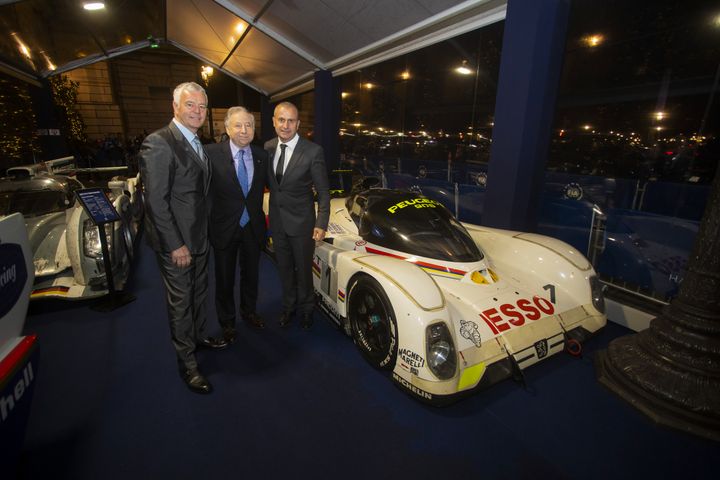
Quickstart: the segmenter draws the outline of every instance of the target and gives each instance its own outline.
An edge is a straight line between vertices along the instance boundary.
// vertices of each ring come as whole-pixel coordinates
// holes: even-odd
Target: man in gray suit
[[[278,136],[264,144],[270,158],[267,183],[270,191],[269,208],[269,223],[283,290],[280,322],[281,328],[291,325],[293,312],[298,311],[301,328],[310,329],[313,320],[314,297],[312,275],[312,263],[315,241],[323,241],[329,220],[330,199],[327,172],[322,147],[298,136],[299,120],[298,109],[290,102],[282,102],[274,109],[273,124]],[[317,195],[317,216],[315,209],[313,188]]]
[[[205,302],[208,284],[207,266],[209,249],[208,230],[209,203],[207,197],[211,174],[207,158],[197,135],[198,129],[204,124],[207,112],[207,95],[200,85],[189,81],[177,86],[173,94],[174,117],[169,125],[150,134],[142,144],[139,163],[146,207],[145,230],[150,245],[155,252],[165,287],[170,330],[181,376],[191,390],[197,393],[210,393],[213,387],[198,369],[195,351],[198,347],[218,349],[227,346],[227,342],[203,336],[206,319]]]

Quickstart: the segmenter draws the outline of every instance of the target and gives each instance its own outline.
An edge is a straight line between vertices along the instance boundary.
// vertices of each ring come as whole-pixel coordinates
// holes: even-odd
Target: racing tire
[[[395,366],[398,348],[398,334],[396,318],[391,303],[379,282],[370,276],[363,275],[356,278],[349,289],[348,312],[354,342],[364,358],[377,369],[390,370]]]
[[[124,245],[126,255],[129,263],[133,261],[134,255],[134,242],[131,230],[130,231],[129,220],[122,220],[120,228],[120,233],[122,237],[122,242]]]

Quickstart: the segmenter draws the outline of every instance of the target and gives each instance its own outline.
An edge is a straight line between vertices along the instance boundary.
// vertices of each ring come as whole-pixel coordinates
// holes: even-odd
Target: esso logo
[[[534,296],[532,300],[524,299],[517,300],[515,304],[507,303],[483,311],[479,315],[495,335],[515,327],[519,327],[528,322],[535,321],[547,315],[552,315],[555,311],[555,307],[552,302],[542,297]]]

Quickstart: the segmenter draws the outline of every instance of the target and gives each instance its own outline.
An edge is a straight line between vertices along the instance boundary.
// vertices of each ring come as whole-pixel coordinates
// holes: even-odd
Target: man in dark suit
[[[226,114],[225,125],[229,140],[206,147],[212,168],[210,230],[210,241],[214,251],[216,294],[215,302],[218,319],[222,328],[224,340],[232,344],[236,336],[235,324],[236,314],[234,295],[236,264],[240,266],[241,273],[240,290],[240,310],[244,321],[250,326],[257,329],[265,328],[263,320],[256,312],[256,304],[258,295],[259,265],[261,251],[265,236],[265,216],[262,209],[267,167],[267,153],[261,148],[250,144],[254,137],[254,116],[242,107],[231,107]]]
[[[174,117],[170,124],[149,135],[142,144],[139,163],[146,207],[145,229],[148,240],[155,252],[165,287],[170,330],[181,376],[191,390],[197,393],[211,393],[212,386],[199,370],[194,350],[199,347],[218,349],[228,345],[223,341],[204,336],[206,317],[205,304],[208,282],[207,266],[209,250],[208,233],[209,204],[207,197],[211,175],[211,170],[197,134],[198,129],[204,124],[207,112],[207,97],[203,88],[196,83],[188,82],[177,86],[173,94]]]
[[[300,137],[297,132],[300,124],[297,108],[290,102],[282,102],[274,109],[273,124],[278,136],[264,144],[269,156],[268,185],[270,190],[269,209],[269,224],[283,289],[280,325],[285,328],[291,324],[293,313],[297,310],[302,328],[309,329],[313,320],[314,299],[312,273],[312,262],[315,242],[323,241],[328,224],[330,201],[327,172],[322,148],[310,141]],[[315,208],[313,188],[317,195],[317,216]]]

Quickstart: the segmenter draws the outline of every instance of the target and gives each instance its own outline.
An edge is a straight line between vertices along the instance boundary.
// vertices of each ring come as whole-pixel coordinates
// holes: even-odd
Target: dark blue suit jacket
[[[231,239],[245,207],[247,207],[253,232],[259,244],[264,243],[265,229],[265,216],[262,209],[267,170],[267,154],[265,150],[254,145],[250,145],[253,159],[254,169],[253,177],[247,197],[243,193],[238,181],[232,156],[229,140],[224,142],[207,146],[206,151],[210,159],[212,170],[212,180],[210,188],[210,195],[212,203],[210,218],[210,241],[214,248],[226,248]]]

